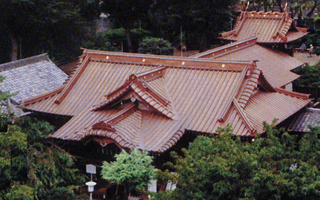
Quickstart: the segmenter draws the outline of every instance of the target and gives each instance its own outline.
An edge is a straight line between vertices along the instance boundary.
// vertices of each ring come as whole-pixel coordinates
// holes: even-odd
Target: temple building
[[[242,41],[252,37],[257,37],[257,44],[272,44],[270,45],[278,44],[286,44],[297,40],[303,37],[308,34],[307,29],[305,28],[296,27],[293,19],[290,18],[290,13],[284,12],[258,12],[254,11],[250,12],[244,10],[237,19],[234,29],[230,31],[222,33],[220,39],[232,41]]]
[[[204,52],[194,56],[199,58],[202,57],[210,58],[219,60],[220,59],[240,60],[247,59],[259,60],[257,65],[261,68],[267,79],[273,86],[284,88],[288,90],[292,90],[292,82],[299,77],[299,76],[289,71],[305,64],[292,57],[293,53],[293,49],[287,48],[289,44],[303,37],[308,34],[307,29],[305,28],[296,27],[293,19],[290,18],[290,13],[270,12],[243,11],[237,19],[234,29],[230,31],[222,33],[220,39],[236,43],[228,45],[215,49]]]
[[[75,73],[65,85],[48,93],[24,101],[25,110],[41,114],[70,117],[71,119],[52,135],[49,136],[58,143],[65,144],[72,144],[75,152],[79,151],[89,144],[107,154],[113,151],[115,146],[123,149],[138,148],[158,155],[168,151],[187,135],[210,135],[217,134],[216,129],[232,123],[233,133],[244,138],[251,139],[258,133],[263,133],[262,121],[270,123],[276,118],[278,123],[282,122],[306,106],[310,101],[308,95],[292,92],[272,85],[258,66],[258,62],[251,60],[246,61],[222,60],[217,60],[202,58],[185,58],[153,55],[84,50]]]

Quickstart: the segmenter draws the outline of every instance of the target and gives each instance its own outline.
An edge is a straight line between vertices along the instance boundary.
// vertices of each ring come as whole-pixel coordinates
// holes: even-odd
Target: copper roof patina
[[[85,50],[81,57],[77,71],[65,86],[50,93],[30,99],[24,102],[25,108],[30,111],[72,116],[71,120],[49,137],[70,141],[84,141],[93,137],[103,145],[113,142],[123,148],[138,148],[152,152],[164,152],[174,145],[187,130],[198,132],[215,134],[218,127],[232,123],[235,135],[250,137],[255,135],[257,131],[262,132],[262,121],[266,120],[269,124],[275,118],[279,118],[279,122],[284,120],[309,103],[308,95],[303,95],[285,91],[275,88],[269,84],[254,61],[233,61],[162,56]]]
[[[257,37],[257,43],[273,43],[271,44],[280,43],[288,43],[297,40],[301,38],[307,34],[307,30],[304,28],[300,28],[295,26],[293,19],[290,18],[290,13],[284,12],[265,12],[261,11],[259,12],[253,11],[249,12],[244,10],[237,19],[234,29],[230,31],[222,33],[221,39],[235,41],[239,41],[244,40],[251,37]]]
[[[263,72],[263,73],[270,84],[275,87],[282,87],[290,83],[300,76],[290,71],[292,70],[305,64],[304,63],[281,51],[264,47],[257,44],[257,37],[253,37],[248,39],[237,42],[235,42],[213,49],[200,53],[194,55],[191,57],[198,58],[210,58],[216,60],[232,60],[234,61],[247,59],[248,60],[258,60],[257,65]]]

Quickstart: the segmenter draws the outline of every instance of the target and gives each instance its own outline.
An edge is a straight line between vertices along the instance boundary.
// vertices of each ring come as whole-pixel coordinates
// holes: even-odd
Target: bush
[[[308,65],[295,69],[294,72],[300,75],[302,76],[294,82],[299,85],[310,86],[316,86],[316,85],[320,86],[320,71],[319,64],[312,66]]]
[[[173,55],[173,48],[170,42],[161,38],[147,37],[143,39],[142,42],[139,47],[138,52],[141,53],[148,54],[167,55]]]

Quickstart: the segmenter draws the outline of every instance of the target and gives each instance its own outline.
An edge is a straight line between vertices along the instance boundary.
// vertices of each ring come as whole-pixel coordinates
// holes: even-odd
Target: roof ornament
[[[248,0],[247,5],[245,9],[246,13],[247,11],[247,10],[250,4],[250,0],[249,2]]]
[[[286,14],[287,12],[286,13],[288,3],[286,2],[285,6],[284,8],[282,4],[281,3],[281,7],[284,13]]]

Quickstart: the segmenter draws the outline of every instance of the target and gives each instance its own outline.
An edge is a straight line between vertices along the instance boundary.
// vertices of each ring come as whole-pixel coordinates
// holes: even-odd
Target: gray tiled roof
[[[54,64],[49,58],[47,54],[42,54],[40,55],[15,61],[0,65],[0,75],[6,78],[0,85],[0,91],[20,92],[15,96],[11,98],[11,99],[17,102],[46,93],[59,87],[65,82],[68,77],[65,73]]]
[[[308,127],[308,125],[317,126],[319,126],[320,118],[320,109],[316,108],[306,108],[295,117],[290,124],[288,128],[290,130],[296,132],[308,132],[310,131]]]

